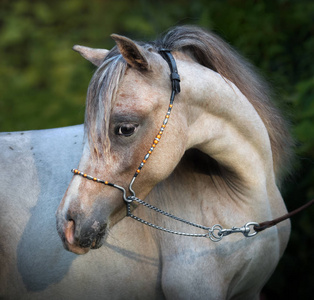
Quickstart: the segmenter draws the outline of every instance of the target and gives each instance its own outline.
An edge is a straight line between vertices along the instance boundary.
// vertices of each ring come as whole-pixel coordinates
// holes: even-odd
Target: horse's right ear
[[[74,45],[76,46],[73,46],[73,50],[79,53],[86,59],[92,63],[96,66],[99,67],[105,58],[109,51],[110,50],[102,49],[96,49],[78,45]]]

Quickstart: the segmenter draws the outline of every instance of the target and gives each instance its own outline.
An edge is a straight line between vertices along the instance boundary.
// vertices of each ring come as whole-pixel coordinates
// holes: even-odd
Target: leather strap
[[[259,225],[254,226],[254,230],[258,232],[262,231],[275,225],[287,219],[304,210],[310,206],[314,204],[314,199],[312,199],[312,200],[295,210],[280,217],[270,221],[266,221],[261,223],[259,223]]]
[[[177,66],[175,60],[172,55],[170,50],[164,49],[160,49],[159,52],[161,56],[165,59],[169,66],[171,72],[170,77],[172,84],[172,89],[176,95],[177,94],[180,93],[180,77],[178,73]]]

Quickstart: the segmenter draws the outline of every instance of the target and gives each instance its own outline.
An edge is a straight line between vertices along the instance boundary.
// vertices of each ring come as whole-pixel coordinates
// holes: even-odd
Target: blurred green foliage
[[[0,0],[0,131],[13,131],[59,127],[83,123],[85,95],[94,67],[71,50],[74,43],[94,47],[111,48],[114,44],[110,37],[111,32],[121,34],[140,40],[151,40],[172,26],[183,24],[196,24],[212,30],[219,34],[254,64],[274,87],[276,101],[292,121],[292,132],[297,142],[296,175],[289,180],[284,189],[284,194],[289,211],[314,197],[314,66],[313,62],[314,36],[314,2],[305,0],[195,0],[191,1],[175,0],[157,0],[153,1],[135,0],[65,0]],[[313,291],[314,273],[314,238],[312,229],[314,225],[313,208],[292,220],[293,231],[287,251],[264,292],[267,299],[276,299],[295,298],[308,299]]]

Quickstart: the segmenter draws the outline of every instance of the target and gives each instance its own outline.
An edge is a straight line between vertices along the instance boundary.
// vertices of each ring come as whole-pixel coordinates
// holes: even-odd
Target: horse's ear
[[[92,63],[96,66],[99,67],[101,63],[102,63],[109,51],[110,50],[102,49],[96,49],[78,45],[74,45],[76,46],[73,46],[73,50],[79,53],[86,59]]]
[[[130,66],[140,70],[148,70],[149,64],[148,65],[147,54],[147,50],[142,47],[130,39],[120,35],[112,34],[111,36],[115,41],[117,45],[119,50],[123,57]]]

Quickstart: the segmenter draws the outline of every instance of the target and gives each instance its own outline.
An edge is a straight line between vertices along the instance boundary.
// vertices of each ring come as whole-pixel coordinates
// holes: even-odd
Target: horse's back
[[[0,164],[1,180],[0,185],[1,205],[8,205],[21,206],[27,208],[34,206],[37,202],[42,186],[47,186],[52,180],[56,180],[65,187],[71,178],[71,173],[63,171],[78,163],[82,150],[83,130],[83,126],[74,126],[72,127],[34,131],[3,133],[0,134]],[[62,183],[66,180],[68,182]]]
[[[70,127],[46,130],[6,133],[0,133],[0,172],[1,176],[0,187],[0,194],[1,212],[3,215],[5,206],[25,209],[25,213],[37,204],[38,200],[43,196],[42,193],[46,193],[52,190],[51,196],[62,196],[71,178],[70,168],[76,165],[79,161],[82,150],[83,130],[83,126],[75,126]],[[23,216],[15,215],[14,219],[23,219]]]
[[[43,289],[46,284],[59,280],[53,274],[49,274],[49,266],[66,263],[63,261],[55,261],[56,256],[46,253],[47,249],[57,252],[63,251],[62,245],[55,229],[55,211],[71,179],[70,168],[78,164],[82,150],[83,125],[63,128],[47,130],[5,133],[0,134],[0,257],[0,298],[19,298],[29,290],[37,291]],[[43,270],[44,265],[48,269]]]

